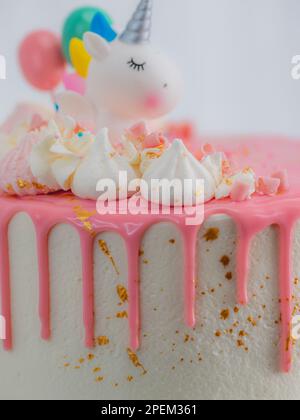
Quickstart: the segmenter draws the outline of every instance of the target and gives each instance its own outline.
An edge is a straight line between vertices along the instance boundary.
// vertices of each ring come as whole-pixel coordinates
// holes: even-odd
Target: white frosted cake
[[[152,1],[143,0],[124,32],[119,38],[98,16],[82,39],[72,42],[71,58],[79,76],[86,77],[86,92],[63,92],[56,96],[55,113],[29,104],[21,104],[1,128],[0,197],[0,285],[3,346],[0,351],[0,399],[190,400],[245,399],[300,399],[299,349],[300,210],[299,143],[284,138],[257,138],[205,139],[198,136],[189,124],[160,124],[158,120],[175,106],[180,94],[180,77],[170,61],[149,45]],[[154,181],[171,183],[168,197]],[[34,38],[22,45],[25,51]]]

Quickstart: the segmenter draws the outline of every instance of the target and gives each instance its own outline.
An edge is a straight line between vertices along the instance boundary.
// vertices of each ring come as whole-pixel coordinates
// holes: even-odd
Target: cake
[[[121,118],[110,109],[103,116],[90,97],[67,92],[58,95],[54,113],[29,104],[19,106],[1,128],[0,197],[0,284],[3,344],[0,354],[0,399],[191,400],[296,399],[300,397],[299,351],[297,346],[299,321],[300,191],[298,157],[300,153],[300,143],[284,138],[249,137],[204,139],[188,124],[165,124],[163,129],[156,130],[157,122],[148,126],[132,114]],[[148,57],[152,1],[142,1],[125,31],[116,42],[123,43],[132,50],[146,47]],[[151,99],[151,119],[158,118],[177,103],[176,86],[165,109]],[[182,189],[170,189],[171,195],[157,194],[155,180],[181,181]],[[99,53],[99,36],[88,32],[85,36],[87,48],[93,57]],[[123,188],[124,175],[132,188]],[[134,60],[128,64],[131,71],[136,65]]]

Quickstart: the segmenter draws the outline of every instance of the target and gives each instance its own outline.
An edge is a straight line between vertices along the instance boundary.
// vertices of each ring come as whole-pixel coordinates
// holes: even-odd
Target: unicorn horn
[[[121,35],[119,39],[124,43],[133,44],[139,44],[146,43],[150,41],[151,34],[152,18],[152,10],[153,4],[152,0],[141,0],[133,16],[129,22],[125,30]]]

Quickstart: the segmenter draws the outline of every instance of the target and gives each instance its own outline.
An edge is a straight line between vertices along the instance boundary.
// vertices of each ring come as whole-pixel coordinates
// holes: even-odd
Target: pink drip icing
[[[251,241],[256,234],[271,225],[278,225],[280,229],[280,300],[282,324],[281,339],[281,370],[287,372],[291,369],[292,359],[291,326],[292,321],[291,300],[292,290],[291,273],[291,254],[293,230],[296,222],[300,217],[300,187],[298,163],[300,148],[296,143],[290,143],[288,148],[285,142],[278,141],[278,160],[288,168],[291,181],[290,193],[275,197],[263,197],[255,196],[252,200],[238,203],[228,200],[214,201],[205,205],[205,218],[218,214],[226,214],[234,220],[238,228],[237,273],[238,273],[237,288],[238,302],[246,305],[248,301],[248,289],[249,250]],[[74,203],[63,194],[50,195],[52,196],[24,198],[0,197],[0,207],[2,211],[0,218],[0,285],[2,308],[2,314],[6,319],[7,337],[3,344],[6,350],[12,349],[12,330],[9,269],[8,224],[17,212],[26,212],[32,219],[36,229],[39,264],[40,286],[39,302],[42,338],[50,339],[50,294],[49,279],[48,234],[53,227],[60,223],[67,223],[75,227],[79,232],[82,252],[83,292],[83,320],[86,333],[85,341],[88,348],[94,345],[94,304],[93,259],[94,236],[87,232],[81,221],[77,219],[74,210]],[[195,326],[195,289],[197,234],[200,227],[185,226],[185,216],[172,215],[108,216],[92,216],[91,220],[95,234],[107,231],[118,233],[125,241],[128,257],[128,276],[130,345],[134,351],[139,347],[140,328],[139,251],[142,238],[148,228],[161,222],[170,222],[177,226],[182,235],[184,248],[185,317],[187,325],[191,328]],[[274,163],[274,152],[267,150],[260,163],[261,175],[265,171],[271,172],[278,168],[268,168],[268,163]],[[95,202],[80,200],[80,207],[92,212],[95,208]],[[251,139],[251,146],[261,158],[257,150],[260,146]],[[250,154],[245,154],[243,149],[242,155],[246,166]],[[290,154],[285,153],[290,149]]]

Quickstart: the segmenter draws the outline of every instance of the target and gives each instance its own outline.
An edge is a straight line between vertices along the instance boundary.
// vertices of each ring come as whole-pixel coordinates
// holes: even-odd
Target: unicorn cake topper
[[[123,32],[118,37],[103,11],[96,14],[92,22],[86,27],[90,29],[65,40],[63,35],[63,45],[68,44],[69,53],[66,57],[73,65],[78,75],[65,73],[64,79],[67,90],[54,96],[58,108],[61,112],[74,118],[82,127],[95,131],[108,127],[113,140],[119,140],[125,129],[138,122],[144,121],[153,129],[160,127],[160,120],[175,108],[181,97],[183,84],[181,75],[176,66],[167,55],[152,46],[150,41],[151,35],[153,0],[141,0]],[[67,20],[66,29],[76,16],[81,9],[74,12]],[[26,64],[32,66],[35,61],[31,59],[27,64],[27,49],[22,56],[26,58]],[[79,80],[80,89],[73,89],[74,81]],[[45,51],[44,58],[49,57],[50,51]],[[40,39],[39,33],[35,35],[36,41]],[[76,27],[84,27],[81,21]],[[59,75],[63,73],[63,61]],[[45,78],[41,73],[41,79],[44,83]],[[67,87],[66,81],[68,77],[70,82]],[[58,60],[53,57],[53,64]],[[34,48],[28,48],[32,53]]]

